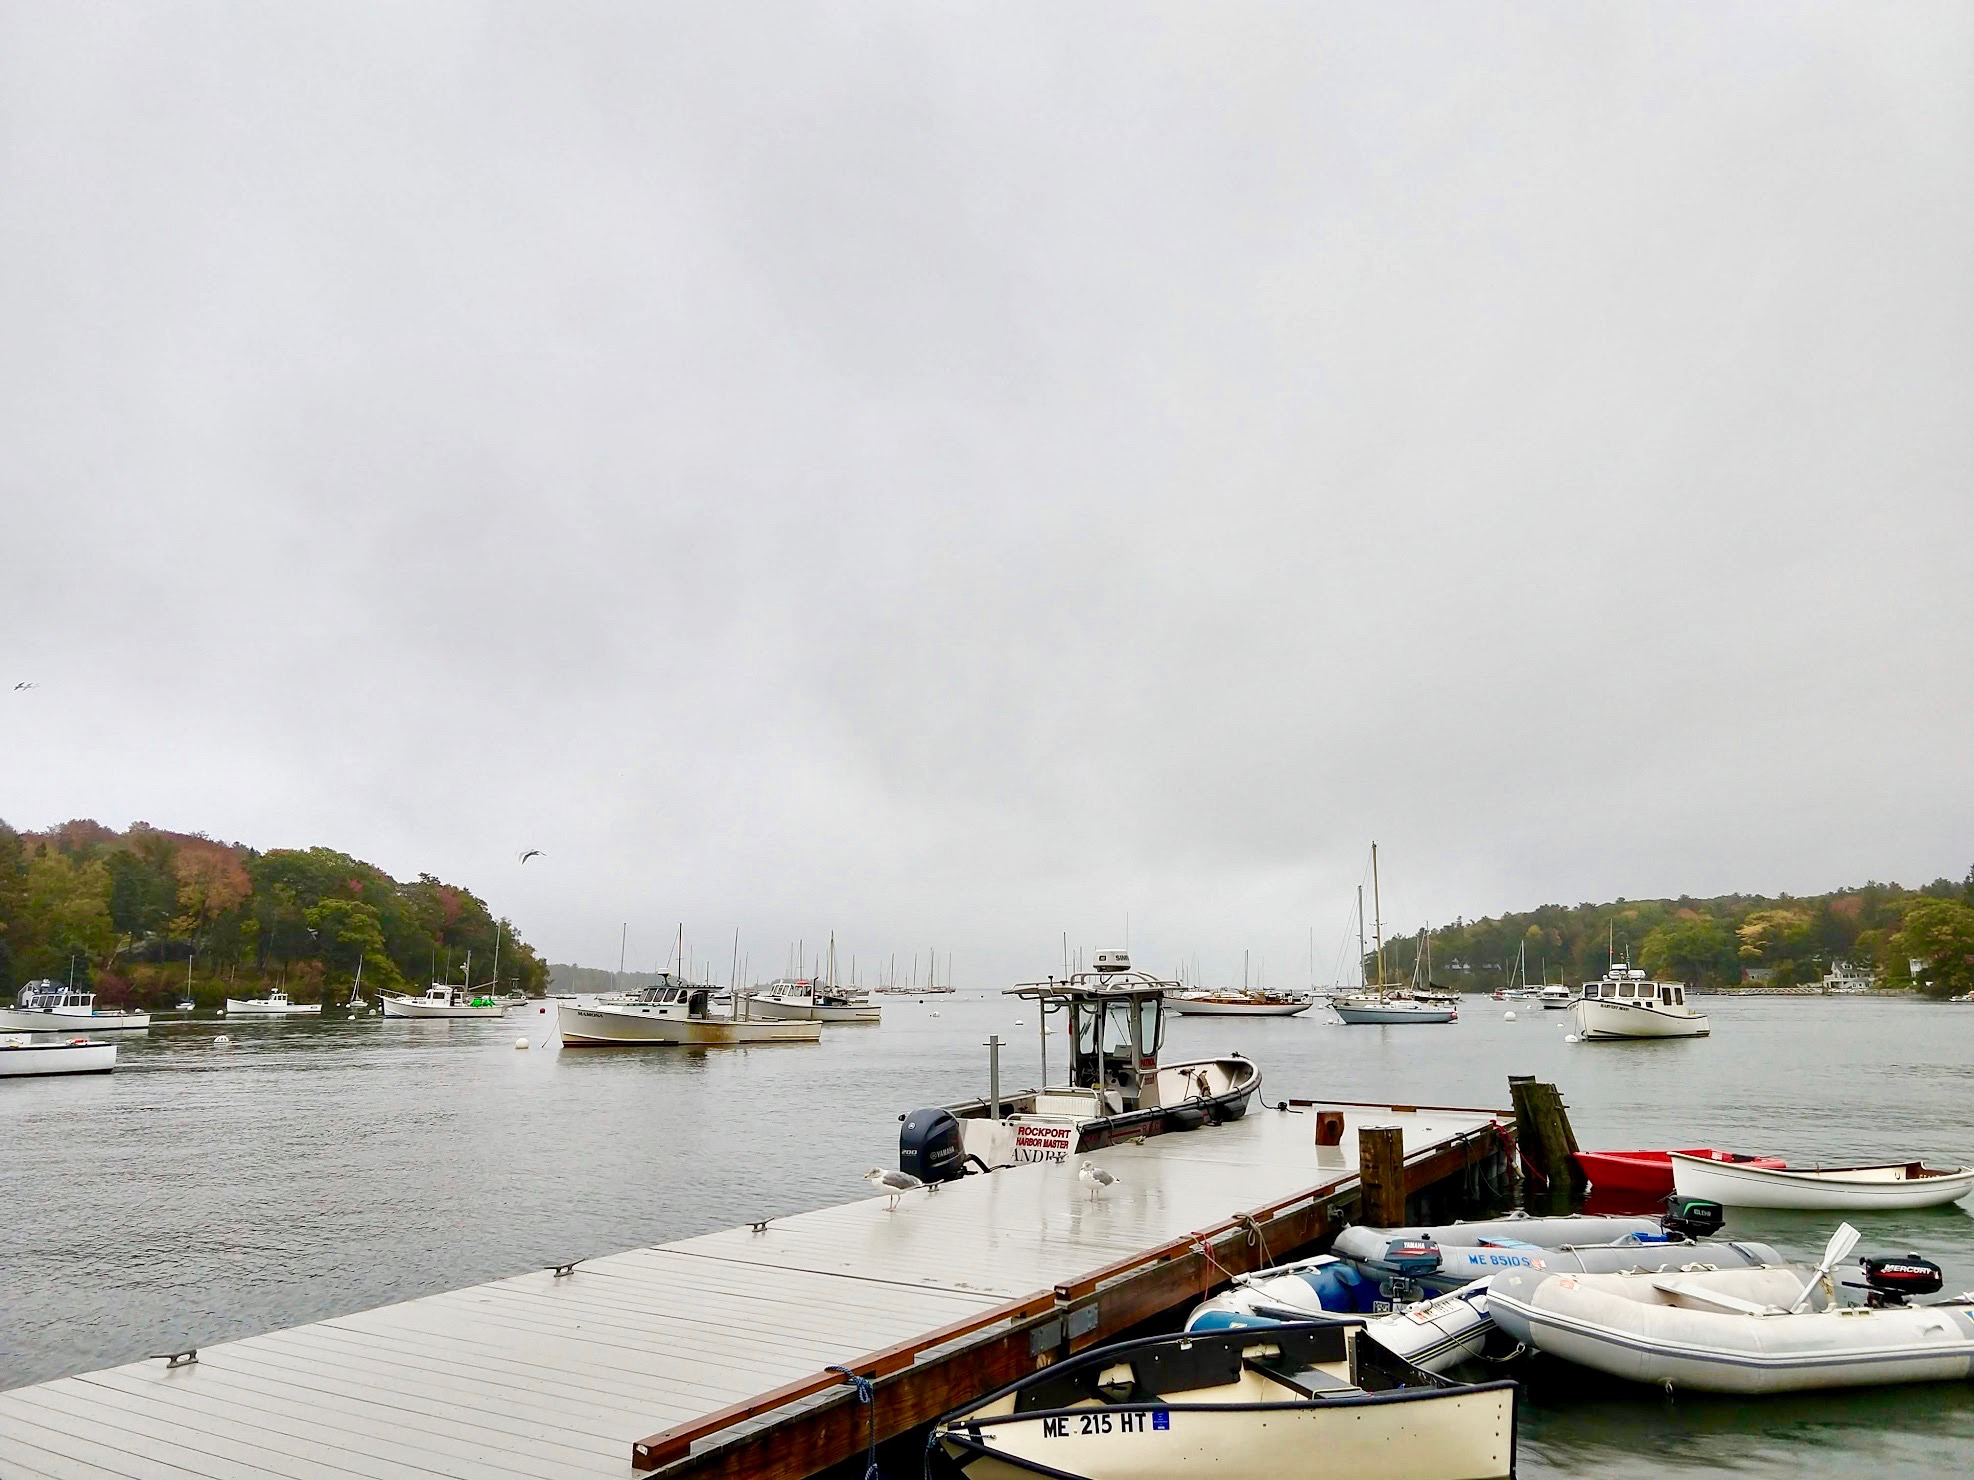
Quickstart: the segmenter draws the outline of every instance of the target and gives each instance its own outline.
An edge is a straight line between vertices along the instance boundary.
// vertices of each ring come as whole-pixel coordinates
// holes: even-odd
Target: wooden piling
[[[1558,1087],[1526,1076],[1509,1076],[1509,1086],[1517,1123],[1517,1140],[1524,1166],[1540,1181],[1544,1190],[1580,1199],[1589,1184],[1573,1154],[1579,1149]]]
[[[1405,1224],[1407,1187],[1405,1171],[1402,1128],[1395,1125],[1359,1127],[1358,1154],[1361,1195],[1360,1220],[1371,1227],[1397,1227]]]

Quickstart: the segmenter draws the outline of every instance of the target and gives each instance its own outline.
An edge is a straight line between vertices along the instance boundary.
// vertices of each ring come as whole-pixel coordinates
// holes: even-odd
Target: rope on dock
[[[865,1480],[881,1480],[877,1456],[876,1420],[873,1381],[843,1366],[831,1364],[823,1370],[842,1375],[853,1387],[859,1402],[869,1410],[869,1443]]]

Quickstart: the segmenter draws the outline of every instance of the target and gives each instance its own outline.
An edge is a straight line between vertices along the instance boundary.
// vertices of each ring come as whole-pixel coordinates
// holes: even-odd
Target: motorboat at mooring
[[[237,999],[229,996],[225,1000],[225,1014],[229,1017],[264,1017],[319,1016],[322,1011],[321,1004],[300,1004],[292,1002],[285,990],[278,986],[273,988],[266,999]]]
[[[146,1029],[151,1025],[150,1013],[96,1009],[94,991],[45,979],[28,983],[19,990],[14,1008],[0,1010],[0,1032],[71,1033],[82,1031],[126,1031]]]
[[[882,1007],[864,995],[811,980],[797,979],[776,982],[747,994],[747,1013],[754,1018],[764,1020],[808,1021],[826,1023],[876,1023],[882,1020]]]
[[[1709,1018],[1689,1004],[1684,984],[1648,980],[1645,971],[1614,965],[1602,979],[1586,982],[1573,1008],[1578,1034],[1583,1041],[1598,1041],[1708,1037]]]
[[[713,1014],[711,1007],[712,987],[702,984],[685,983],[665,972],[658,981],[616,1003],[582,999],[557,1001],[558,1030],[564,1047],[633,1047],[644,1046],[709,1047],[819,1041],[823,1025],[813,1021],[764,1020]]]
[[[1055,1161],[1120,1141],[1239,1119],[1262,1084],[1259,1067],[1241,1055],[1160,1065],[1166,993],[1177,985],[1132,970],[1125,951],[1096,952],[1092,970],[1008,989],[1008,994],[1035,1003],[1044,1078],[1048,1073],[1051,1019],[1065,1021],[1069,1051],[1067,1083],[914,1111],[902,1118],[899,1167],[927,1182],[958,1179],[970,1169],[987,1170],[1026,1162]]]
[[[1917,1256],[1862,1260],[1864,1304],[1839,1303],[1830,1271],[1857,1241],[1857,1230],[1844,1223],[1817,1267],[1778,1266],[1750,1269],[1582,1274],[1517,1271],[1498,1277],[1489,1288],[1489,1309],[1501,1329],[1544,1353],[1623,1379],[1672,1389],[1745,1394],[1965,1379],[1974,1374],[1974,1296],[1915,1306],[1909,1297],[1942,1288],[1940,1268]]]
[[[1682,1196],[1704,1198],[1730,1206],[1774,1209],[1858,1211],[1931,1207],[1957,1202],[1974,1189],[1974,1167],[1938,1168],[1919,1161],[1833,1167],[1770,1167],[1748,1162],[1720,1162],[1682,1152],[1669,1153],[1676,1188]]]
[[[63,1040],[47,1035],[11,1033],[0,1037],[0,1078],[107,1073],[114,1071],[118,1050],[117,1043],[78,1037]]]
[[[1503,1381],[1466,1385],[1424,1370],[1383,1348],[1358,1319],[1165,1335],[1095,1348],[1040,1370],[934,1423],[930,1444],[967,1480],[1166,1480],[1273,1480],[1309,1472],[1316,1455],[1325,1474],[1379,1477],[1383,1480],[1491,1480],[1514,1473],[1517,1384]]]
[[[471,986],[472,951],[467,951],[462,984],[432,983],[422,995],[385,992],[379,993],[379,1004],[383,1017],[405,1019],[451,1019],[498,1018],[504,1015],[507,1007],[498,994],[500,950],[502,927],[497,926],[492,979],[486,986],[476,989]]]

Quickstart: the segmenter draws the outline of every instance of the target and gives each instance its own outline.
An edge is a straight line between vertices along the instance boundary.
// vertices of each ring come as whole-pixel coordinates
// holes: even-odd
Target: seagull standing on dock
[[[903,1171],[874,1168],[865,1174],[863,1179],[888,1196],[887,1212],[894,1211],[902,1197],[908,1192],[926,1186],[919,1178]]]
[[[1089,1189],[1091,1201],[1095,1201],[1101,1192],[1119,1183],[1120,1179],[1116,1175],[1086,1160],[1080,1163],[1077,1174],[1079,1182]]]

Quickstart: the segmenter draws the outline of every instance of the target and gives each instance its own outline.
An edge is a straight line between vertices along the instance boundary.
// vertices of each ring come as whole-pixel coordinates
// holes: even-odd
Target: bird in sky
[[[1095,1201],[1100,1193],[1119,1183],[1121,1179],[1114,1174],[1086,1160],[1080,1163],[1077,1174],[1079,1182],[1089,1189],[1090,1200]]]
[[[520,854],[519,862],[524,864],[530,859],[537,856],[542,856],[542,850],[536,849],[529,849]]]
[[[15,691],[19,691],[30,690],[38,687],[38,683],[31,681],[24,681],[22,682],[17,682],[14,686]]]
[[[918,1177],[902,1171],[873,1168],[862,1178],[888,1197],[887,1211],[894,1211],[902,1197],[908,1192],[926,1186]]]

